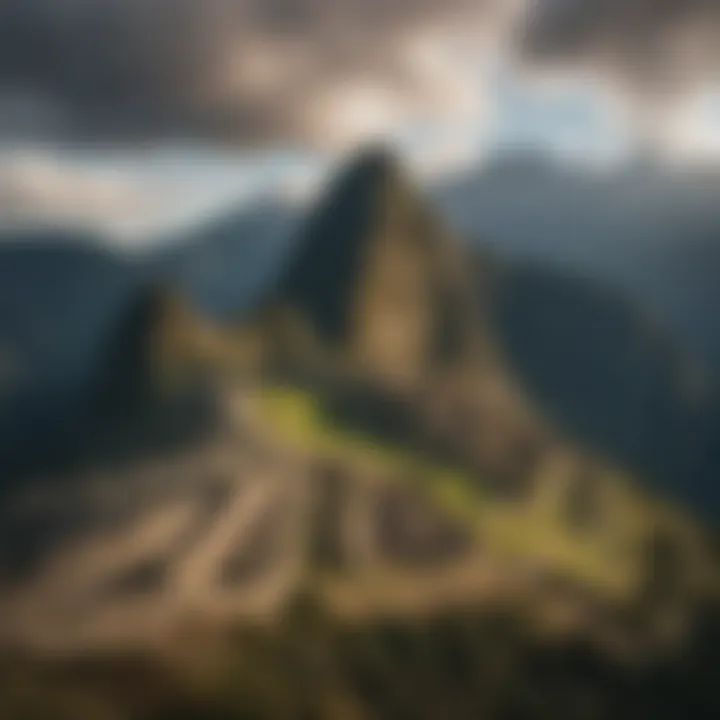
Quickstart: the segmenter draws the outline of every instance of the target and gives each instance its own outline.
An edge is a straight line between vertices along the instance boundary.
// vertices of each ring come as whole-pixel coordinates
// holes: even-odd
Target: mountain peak
[[[194,315],[177,294],[162,287],[149,287],[137,294],[124,310],[107,343],[100,370],[101,381],[98,399],[106,409],[117,415],[134,412],[159,393],[163,382],[169,377],[173,367],[183,360],[189,344],[199,324]]]
[[[203,365],[204,354],[213,330],[189,308],[181,296],[163,287],[151,287],[141,290],[122,312],[105,344],[95,380],[93,395],[94,423],[93,452],[98,462],[128,462],[152,454],[190,445],[211,433],[219,418],[209,362]]]
[[[402,164],[396,153],[387,145],[380,143],[374,143],[366,146],[353,156],[345,167],[344,173],[347,178],[360,177],[377,182],[390,179],[398,179],[402,174]]]
[[[459,297],[465,286],[458,274],[457,251],[447,240],[447,235],[429,203],[408,178],[393,155],[383,146],[373,146],[365,150],[342,169],[300,236],[294,256],[281,277],[274,300],[303,318],[323,343],[347,350],[355,364],[372,373],[419,373],[428,360],[440,332],[447,336],[447,326],[457,324],[458,309],[465,303]]]
[[[387,195],[396,195],[392,188],[400,183],[400,175],[397,162],[387,150],[381,147],[372,147],[363,152],[342,168],[300,235],[294,256],[281,279],[278,295],[282,302],[307,314],[318,333],[326,340],[339,341],[349,331],[352,296],[368,259],[369,248],[379,236],[386,222],[384,210],[394,201]]]

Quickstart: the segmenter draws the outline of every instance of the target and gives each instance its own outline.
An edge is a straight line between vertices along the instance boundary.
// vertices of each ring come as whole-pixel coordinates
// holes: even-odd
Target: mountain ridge
[[[71,483],[33,489],[39,494],[4,505],[0,525],[9,529],[0,543],[12,566],[14,544],[45,527],[26,569],[31,581],[9,579],[11,594],[0,594],[1,637],[58,643],[118,643],[124,634],[144,643],[146,634],[170,632],[193,617],[223,624],[279,613],[298,589],[309,583],[330,609],[350,618],[435,610],[462,600],[508,599],[515,591],[529,608],[568,603],[570,614],[554,624],[633,647],[680,642],[684,625],[717,590],[717,572],[704,527],[637,485],[619,469],[594,457],[547,422],[522,390],[496,350],[487,316],[491,308],[465,294],[475,289],[466,251],[457,250],[413,187],[392,173],[387,195],[387,168],[361,164],[348,170],[380,185],[347,211],[370,215],[350,244],[369,258],[335,294],[317,296],[304,271],[331,241],[343,246],[345,215],[331,197],[300,242],[298,253],[267,298],[262,313],[233,326],[215,329],[154,289],[135,297],[108,340],[105,365],[113,392],[102,402],[119,421],[104,453],[125,461],[83,469]],[[150,350],[165,339],[187,382],[167,406],[161,384],[169,370]],[[308,346],[271,315],[283,302],[307,321],[312,335]],[[247,365],[237,346],[255,339],[261,346],[260,363]],[[641,638],[612,613],[643,615]],[[447,354],[437,336],[449,320],[458,324]],[[173,437],[162,453],[149,453],[159,429]],[[331,261],[314,280],[342,278]],[[657,537],[665,538],[661,578],[656,568]],[[187,416],[193,441],[174,431]],[[78,510],[93,523],[72,525]],[[341,559],[328,568],[327,555]]]

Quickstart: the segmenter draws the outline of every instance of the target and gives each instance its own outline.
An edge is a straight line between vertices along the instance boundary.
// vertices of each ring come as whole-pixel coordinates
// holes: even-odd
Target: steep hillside
[[[459,244],[453,242],[428,206],[414,191],[393,157],[382,149],[372,149],[343,171],[296,241],[295,250],[267,304],[286,308],[307,325],[320,344],[342,350],[358,370],[418,381],[436,369],[437,363],[457,361],[482,333],[472,305],[472,279],[463,262]]]
[[[392,158],[374,149],[344,169],[294,245],[293,254],[252,314],[222,329],[201,318],[173,293],[148,290],[133,296],[106,337],[96,379],[91,461],[58,478],[19,488],[0,506],[0,644],[27,689],[51,673],[45,688],[116,708],[123,718],[183,717],[166,693],[167,684],[184,684],[182,711],[198,717],[424,717],[478,717],[583,717],[589,707],[605,718],[631,707],[639,713],[689,706],[710,717],[714,699],[701,672],[717,611],[720,572],[712,535],[688,513],[651,492],[623,467],[600,459],[566,436],[516,379],[493,323],[519,321],[491,268],[454,240]],[[137,688],[133,654],[140,653],[150,687],[112,703],[118,682]],[[32,691],[11,697],[25,713],[36,699]],[[678,683],[657,693],[667,662]],[[81,658],[80,665],[51,659],[53,650]],[[490,676],[483,694],[472,690]]]
[[[0,381],[0,478],[5,482],[18,475],[69,461],[88,430],[86,382],[96,360],[103,334],[141,282],[139,268],[119,258],[92,248],[90,241],[72,236],[46,236],[5,237],[0,247],[0,349],[5,358],[6,371]]]
[[[509,363],[526,390],[564,432],[606,457],[637,472],[652,487],[688,505],[712,520],[720,515],[720,489],[717,484],[720,460],[717,449],[720,445],[720,397],[717,384],[698,362],[675,346],[659,321],[639,312],[630,302],[583,281],[529,265],[498,264],[491,307],[495,328]]]

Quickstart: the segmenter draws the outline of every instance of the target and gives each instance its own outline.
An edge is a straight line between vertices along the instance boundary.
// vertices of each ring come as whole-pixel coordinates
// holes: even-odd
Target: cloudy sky
[[[292,198],[309,191],[332,160],[376,136],[392,140],[411,166],[430,177],[455,172],[517,149],[538,150],[589,167],[619,163],[641,150],[680,166],[720,162],[720,0],[0,0],[0,216],[4,223],[41,222],[89,225],[131,241],[222,206],[280,192]]]

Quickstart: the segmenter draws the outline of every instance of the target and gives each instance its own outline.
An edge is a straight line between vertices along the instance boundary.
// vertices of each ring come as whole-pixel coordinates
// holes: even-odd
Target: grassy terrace
[[[460,468],[438,464],[417,453],[390,444],[382,439],[348,429],[338,424],[328,412],[321,398],[305,390],[283,386],[265,386],[256,398],[262,415],[291,444],[306,452],[334,458],[390,480],[416,479],[437,503],[456,517],[473,526],[487,544],[503,554],[536,563],[540,567],[551,568],[614,596],[622,596],[633,588],[635,568],[623,546],[617,532],[579,533],[564,522],[556,507],[530,501],[512,501],[496,499],[484,491],[482,479]],[[618,509],[631,520],[627,531],[632,533],[640,519],[628,494],[618,494],[618,501],[629,506]]]

